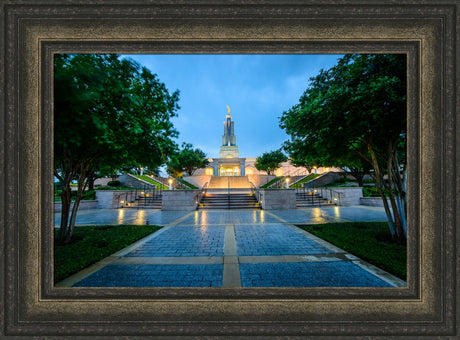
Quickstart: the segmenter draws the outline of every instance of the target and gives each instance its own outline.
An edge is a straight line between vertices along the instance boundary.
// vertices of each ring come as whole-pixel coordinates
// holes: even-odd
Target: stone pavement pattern
[[[115,254],[107,264],[83,275],[76,275],[62,282],[62,286],[89,287],[374,287],[405,286],[404,282],[374,267],[293,225],[299,223],[308,224],[356,220],[385,221],[385,213],[378,208],[327,207],[279,211],[247,210],[232,211],[222,210],[183,212],[164,212],[152,210],[132,211],[108,210],[105,215],[93,216],[96,212],[83,214],[77,224],[91,224],[97,220],[104,224],[141,224],[146,223],[164,225],[165,227],[134,245]]]

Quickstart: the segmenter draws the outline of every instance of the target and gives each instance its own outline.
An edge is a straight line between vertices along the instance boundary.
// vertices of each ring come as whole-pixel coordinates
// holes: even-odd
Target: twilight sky
[[[266,152],[278,149],[288,137],[279,126],[279,118],[283,112],[295,105],[306,88],[310,77],[317,75],[320,69],[328,69],[336,64],[339,55],[253,55],[141,55],[123,55],[138,62],[158,75],[159,80],[165,84],[170,93],[177,89],[180,93],[178,116],[172,120],[179,133],[178,143],[189,142],[204,151],[208,157],[218,157],[223,133],[223,124],[227,111],[226,104],[231,108],[231,114],[235,123],[235,134],[241,157],[256,157]]]

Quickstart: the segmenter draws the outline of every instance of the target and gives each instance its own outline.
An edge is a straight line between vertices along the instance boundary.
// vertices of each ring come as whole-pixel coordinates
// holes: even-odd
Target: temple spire
[[[224,128],[224,132],[222,138],[222,144],[220,152],[220,158],[238,158],[239,154],[237,145],[236,144],[236,137],[234,133],[234,121],[232,121],[232,117],[230,113],[230,108],[227,104],[227,110],[226,121],[223,122]]]

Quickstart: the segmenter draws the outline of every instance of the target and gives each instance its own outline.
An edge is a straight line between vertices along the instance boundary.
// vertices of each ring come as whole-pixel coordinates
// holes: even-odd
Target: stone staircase
[[[202,199],[199,205],[198,209],[260,209],[260,206],[251,190],[230,190],[230,195],[228,191],[220,190],[216,190],[208,189],[207,193]]]
[[[161,193],[159,196],[158,194],[153,196],[148,194],[144,195],[141,195],[132,202],[124,205],[125,208],[132,208],[153,209],[161,209],[162,205],[162,198]]]
[[[335,205],[335,204],[329,201],[318,194],[313,192],[301,191],[303,192],[296,192],[296,205],[298,208],[301,207],[311,207],[326,206]]]

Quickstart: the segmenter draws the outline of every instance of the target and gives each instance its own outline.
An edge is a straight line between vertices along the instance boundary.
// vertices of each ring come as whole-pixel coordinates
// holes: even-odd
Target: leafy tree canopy
[[[180,150],[173,156],[168,164],[168,168],[167,170],[170,175],[180,178],[183,172],[190,176],[198,169],[206,167],[209,163],[204,152],[197,148],[193,148],[193,145],[189,143],[183,143]]]
[[[157,76],[130,59],[122,59],[113,54],[83,54],[73,55],[61,54],[55,56],[54,73],[54,147],[55,175],[63,184],[61,230],[61,236],[70,239],[79,202],[77,198],[70,222],[68,225],[69,210],[67,206],[67,187],[71,180],[77,179],[79,184],[79,197],[89,178],[99,171],[110,172],[121,167],[127,163],[146,166],[154,168],[166,162],[168,157],[176,147],[173,140],[178,134],[170,120],[178,109],[179,91],[169,93],[164,84],[160,82]]]
[[[290,136],[290,140],[285,143],[284,147],[294,159],[308,163],[321,162],[342,166],[349,164],[356,164],[365,170],[363,160],[372,167],[378,188],[382,191],[381,196],[385,197],[384,191],[389,192],[393,212],[393,216],[384,198],[384,203],[392,233],[399,242],[403,242],[405,237],[405,208],[399,209],[398,206],[405,207],[405,190],[401,181],[400,171],[405,165],[406,111],[406,55],[390,54],[361,55],[351,54],[345,56],[338,61],[337,65],[328,70],[321,70],[317,76],[310,79],[309,85],[295,106],[283,113],[280,119],[280,125]],[[393,198],[390,187],[398,187],[397,196]],[[389,175],[388,181],[384,180],[384,175]]]
[[[264,153],[260,156],[256,158],[255,166],[257,170],[262,171],[266,171],[269,175],[273,174],[279,168],[281,163],[287,161],[287,156],[280,150],[277,150]]]

